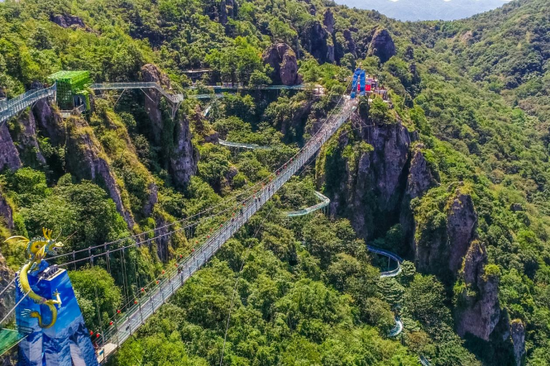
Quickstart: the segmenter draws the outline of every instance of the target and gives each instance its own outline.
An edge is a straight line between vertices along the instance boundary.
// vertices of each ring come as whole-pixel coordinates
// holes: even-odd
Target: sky
[[[464,18],[499,7],[511,0],[335,0],[336,3],[363,9],[374,9],[387,16],[393,18],[406,21],[427,20],[452,20]]]

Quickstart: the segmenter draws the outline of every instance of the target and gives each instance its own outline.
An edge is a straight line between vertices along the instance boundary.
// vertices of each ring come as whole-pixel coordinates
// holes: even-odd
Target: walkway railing
[[[295,217],[307,215],[325,207],[327,207],[330,203],[330,199],[319,192],[314,192],[315,194],[322,202],[304,209],[289,212],[285,215],[288,217]]]
[[[229,238],[238,230],[309,160],[313,157],[320,148],[342,125],[351,115],[355,108],[355,103],[346,98],[342,109],[334,116],[330,118],[318,134],[313,138],[292,158],[280,169],[276,171],[273,179],[243,205],[239,214],[228,220],[197,250],[180,264],[177,270],[173,270],[164,280],[147,292],[137,304],[109,328],[102,337],[103,342],[100,351],[100,361],[103,361],[125,341],[155,312],[202,266],[208,261]]]
[[[31,90],[12,99],[0,101],[0,126],[9,119],[33,104],[38,101],[45,98],[54,98],[56,90],[56,84],[48,88]]]
[[[175,104],[181,103],[184,98],[182,94],[171,94],[166,90],[159,84],[154,82],[116,82],[114,83],[95,83],[90,86],[90,89],[95,90],[117,90],[140,89],[154,89],[158,91],[166,98],[171,102]]]
[[[236,142],[232,142],[220,139],[219,140],[219,144],[228,147],[238,148],[249,149],[271,149],[271,147],[267,146],[262,146],[255,144],[242,143]]]
[[[388,257],[389,260],[393,259],[397,264],[397,268],[393,270],[389,271],[385,271],[381,272],[381,276],[382,278],[387,277],[394,277],[400,274],[402,270],[401,264],[403,261],[403,259],[394,253],[393,253],[389,251],[378,248],[371,246],[367,246],[367,248],[370,252],[387,257]]]

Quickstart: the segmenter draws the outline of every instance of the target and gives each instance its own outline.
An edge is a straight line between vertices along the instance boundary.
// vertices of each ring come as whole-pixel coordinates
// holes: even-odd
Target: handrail
[[[271,147],[267,146],[262,146],[255,144],[244,143],[236,142],[232,142],[221,139],[218,139],[220,145],[226,146],[227,147],[231,147],[249,149],[262,149],[266,150],[268,149],[272,149]]]
[[[288,217],[294,217],[303,216],[312,213],[329,205],[331,201],[330,200],[330,199],[319,192],[315,191],[314,193],[318,199],[320,199],[322,202],[304,209],[293,211],[288,212],[286,215]]]
[[[0,102],[0,126],[6,121],[20,112],[33,104],[38,101],[42,99],[55,96],[56,88],[56,83],[53,86],[46,88],[30,90],[12,99],[6,100]]]
[[[397,264],[397,268],[393,270],[389,271],[385,271],[381,272],[381,276],[382,278],[387,277],[394,277],[400,274],[402,270],[401,264],[404,260],[396,254],[386,250],[371,246],[367,246],[367,248],[370,252],[384,256],[394,260]]]
[[[166,98],[173,103],[178,103],[182,102],[184,98],[182,94],[171,94],[166,91],[161,85],[155,82],[112,82],[110,83],[95,83],[90,85],[90,89],[95,90],[110,90],[143,89],[154,89],[158,91]]]

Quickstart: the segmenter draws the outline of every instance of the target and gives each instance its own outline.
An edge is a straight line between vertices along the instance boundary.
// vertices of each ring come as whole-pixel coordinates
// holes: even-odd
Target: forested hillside
[[[498,10],[458,22],[399,23],[374,12],[351,9],[321,0],[94,0],[79,2],[60,0],[29,0],[0,2],[0,97],[12,98],[32,88],[47,84],[49,75],[60,70],[89,70],[94,82],[153,81],[186,97],[173,119],[167,102],[157,90],[90,92],[92,108],[88,113],[63,119],[56,104],[43,100],[0,127],[0,238],[40,235],[43,226],[54,230],[67,253],[138,234],[153,239],[105,262],[71,264],[68,269],[89,330],[102,332],[123,305],[140,298],[140,285],[160,279],[168,268],[199,245],[179,222],[215,205],[228,206],[287,161],[317,131],[348,87],[354,69],[360,66],[389,89],[391,104],[359,97],[357,111],[306,167],[289,183],[152,317],[109,361],[113,365],[420,365],[420,356],[432,365],[550,365],[550,279],[549,44],[548,30],[550,7],[546,0],[516,0]],[[0,244],[0,288],[4,288],[25,259],[24,246]],[[243,83],[253,89],[209,101],[197,100],[191,96],[219,82]],[[405,259],[399,276],[384,278],[387,259],[367,251],[368,245],[394,252]],[[316,204],[315,190],[330,198],[329,211],[291,219],[284,213]],[[322,84],[324,92],[254,89],[260,85]],[[221,140],[257,144],[271,149],[237,150],[219,144]],[[0,316],[15,303],[11,292],[0,300]],[[198,226],[196,235],[206,237],[219,222]],[[403,323],[403,332],[391,337],[397,318]],[[10,365],[14,353],[3,360]],[[189,70],[208,70],[194,75]]]

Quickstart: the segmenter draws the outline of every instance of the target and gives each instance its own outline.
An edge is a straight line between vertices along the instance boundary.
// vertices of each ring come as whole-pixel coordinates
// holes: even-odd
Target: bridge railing
[[[353,102],[347,101],[341,111],[324,125],[326,126],[301,149],[299,153],[292,158],[281,168],[276,171],[272,180],[259,192],[244,203],[238,215],[228,220],[197,250],[180,264],[177,270],[172,270],[165,279],[146,293],[139,302],[120,319],[111,326],[102,337],[103,342],[100,350],[102,362],[126,340],[172,295],[202,266],[208,261],[229,238],[239,229],[304,165],[349,117],[355,108]]]
[[[0,124],[1,124],[36,102],[42,99],[55,96],[56,86],[55,84],[49,88],[37,89],[31,90],[12,99],[0,101]]]
[[[95,90],[115,90],[138,89],[154,89],[158,91],[165,97],[173,103],[180,103],[183,99],[183,94],[171,94],[166,90],[159,84],[154,82],[114,82],[112,83],[95,83],[90,86],[90,89]]]

